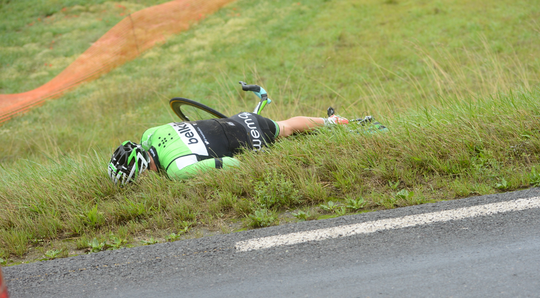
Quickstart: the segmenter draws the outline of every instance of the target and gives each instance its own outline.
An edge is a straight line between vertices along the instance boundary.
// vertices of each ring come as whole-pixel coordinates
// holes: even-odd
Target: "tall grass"
[[[538,129],[539,121],[538,61],[536,53],[539,32],[535,16],[540,7],[535,1],[475,1],[440,1],[436,3],[417,1],[311,1],[307,2],[246,0],[233,3],[191,29],[108,74],[1,126],[3,145],[0,160],[0,258],[35,259],[47,248],[64,248],[74,254],[90,248],[93,237],[99,243],[116,238],[161,237],[194,227],[227,232],[243,227],[268,225],[293,220],[283,211],[304,210],[315,218],[338,214],[317,206],[332,201],[348,212],[382,209],[522,188],[540,184]],[[122,189],[111,185],[104,169],[114,147],[127,138],[137,142],[145,128],[177,120],[167,105],[169,98],[180,96],[198,100],[228,114],[253,109],[255,99],[239,90],[238,80],[262,84],[274,101],[263,113],[276,120],[298,115],[323,116],[330,105],[346,117],[373,115],[391,129],[388,133],[369,134],[338,128],[284,140],[265,152],[241,154],[242,167],[233,171],[215,171],[181,183],[150,173],[137,184]],[[66,2],[61,6],[51,4],[22,15],[14,25],[25,34],[19,39],[9,33],[0,38],[1,92],[24,92],[55,76],[52,70],[28,80],[30,75],[42,72],[47,59],[57,59],[66,65],[86,44],[106,30],[105,24],[89,22],[99,17],[103,4],[115,8],[112,2]],[[73,25],[81,26],[85,23],[93,24],[76,29],[89,39],[71,39],[53,32]],[[48,31],[62,40],[64,49],[46,50],[51,40]],[[69,18],[67,27],[65,14],[76,10],[85,12],[80,23]],[[12,1],[1,9],[0,15],[23,9]],[[363,200],[366,204],[358,210],[346,207],[346,200]],[[48,13],[50,21],[27,26],[31,19]],[[156,1],[120,2],[135,9]],[[16,28],[4,22],[0,30]]]
[[[113,187],[103,169],[109,155],[82,155],[75,159],[66,157],[43,164],[21,159],[14,168],[2,170],[0,187],[2,211],[0,215],[0,230],[4,254],[23,255],[26,251],[15,243],[43,239],[48,240],[78,237],[85,235],[116,233],[119,227],[126,226],[133,235],[150,230],[163,230],[176,231],[187,225],[222,226],[227,219],[246,218],[260,210],[280,211],[313,206],[331,200],[339,202],[345,198],[363,198],[367,203],[364,209],[392,208],[442,199],[448,199],[527,187],[538,183],[537,167],[540,154],[538,92],[504,95],[468,103],[464,102],[441,108],[426,109],[420,113],[404,115],[389,122],[391,129],[388,133],[366,134],[360,127],[356,134],[342,127],[281,141],[266,152],[252,153],[248,152],[239,157],[244,164],[241,168],[230,171],[214,171],[189,181],[179,183],[151,173],[135,185],[124,188]],[[399,195],[404,189],[408,195]]]

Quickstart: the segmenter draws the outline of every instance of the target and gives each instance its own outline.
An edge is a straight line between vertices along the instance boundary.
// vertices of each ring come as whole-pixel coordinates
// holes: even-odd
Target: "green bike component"
[[[257,85],[249,85],[242,81],[239,82],[242,86],[243,91],[250,91],[254,92],[256,96],[257,96],[261,99],[257,106],[255,108],[253,112],[260,115],[262,111],[266,105],[271,103],[271,99],[269,99],[267,93],[264,88],[261,87]]]

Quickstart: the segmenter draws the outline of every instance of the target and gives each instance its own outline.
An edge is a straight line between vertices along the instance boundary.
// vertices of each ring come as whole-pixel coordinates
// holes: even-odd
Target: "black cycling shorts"
[[[279,133],[279,129],[277,123],[272,120],[253,113],[243,112],[228,118],[223,118],[207,120],[203,120],[192,122],[193,125],[200,134],[208,149],[209,154],[214,157],[232,156],[245,148],[255,150],[259,150],[275,141],[275,139]]]

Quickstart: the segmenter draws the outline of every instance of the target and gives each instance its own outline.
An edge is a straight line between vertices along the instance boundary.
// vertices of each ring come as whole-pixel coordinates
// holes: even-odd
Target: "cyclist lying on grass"
[[[141,145],[126,140],[115,151],[108,166],[108,173],[114,183],[126,184],[133,181],[143,172],[147,169],[164,173],[171,179],[179,180],[189,178],[202,171],[217,168],[227,168],[240,164],[233,156],[245,148],[254,150],[258,150],[272,143],[277,139],[288,137],[295,133],[307,132],[322,126],[336,124],[348,124],[347,119],[334,115],[328,118],[307,117],[301,116],[295,117],[282,121],[274,121],[253,113],[243,112],[228,118],[173,123],[151,128],[145,131],[141,139]]]

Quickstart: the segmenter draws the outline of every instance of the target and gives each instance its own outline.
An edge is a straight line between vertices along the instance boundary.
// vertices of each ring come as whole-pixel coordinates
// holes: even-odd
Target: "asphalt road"
[[[454,210],[483,210],[492,205],[511,203],[521,198],[536,198],[540,196],[539,188],[519,192],[477,197],[342,217],[328,220],[313,221],[204,238],[112,251],[4,268],[4,274],[12,297],[309,297],[540,297],[540,207],[521,210],[452,219],[440,221],[444,213],[454,215]],[[281,235],[308,235],[312,230],[326,231],[346,226],[360,227],[366,224],[383,222],[385,227],[394,220],[399,221],[405,217],[410,222],[421,218],[434,218],[432,222],[412,224],[406,227],[392,227],[349,235],[339,232],[328,239],[242,251],[240,244],[260,238]]]

